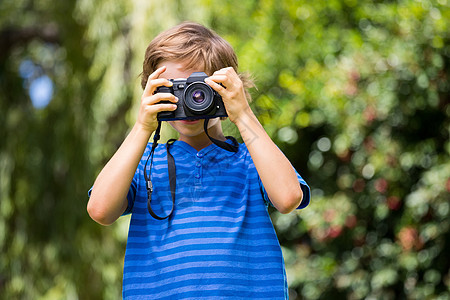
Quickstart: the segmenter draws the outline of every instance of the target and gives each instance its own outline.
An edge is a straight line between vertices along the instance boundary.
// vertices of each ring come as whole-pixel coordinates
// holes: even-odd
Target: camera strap
[[[238,153],[239,145],[235,138],[231,136],[227,136],[226,138],[231,140],[232,142],[232,144],[227,143],[227,142],[216,139],[212,137],[208,134],[208,123],[209,119],[205,119],[204,124],[204,130],[209,139],[215,144],[221,148],[228,151]]]
[[[153,210],[151,206],[153,187],[151,180],[151,171],[152,169],[154,152],[158,144],[158,141],[160,137],[161,121],[159,121],[158,126],[156,130],[154,135],[153,142],[151,150],[144,167],[144,176],[146,183],[147,193],[148,197],[147,206],[149,213],[152,217],[158,220],[163,220],[169,217],[173,212],[175,205],[176,181],[176,168],[174,158],[169,149],[172,144],[177,140],[175,139],[170,139],[166,144],[167,159],[169,178],[169,182],[172,201],[172,207],[170,211],[166,216],[162,217],[157,215]],[[215,144],[221,148],[228,151],[233,152],[238,152],[239,145],[235,138],[231,136],[227,136],[226,138],[231,140],[232,144],[213,138],[208,134],[208,127],[207,127],[209,119],[205,119],[204,124],[204,130],[209,139]],[[147,165],[150,159],[150,168],[149,175],[147,175]]]
[[[163,220],[169,217],[173,212],[175,205],[176,180],[176,169],[174,159],[172,155],[169,150],[170,145],[175,141],[177,140],[174,139],[170,139],[166,144],[167,158],[169,178],[169,182],[172,202],[172,206],[170,211],[165,217],[161,217],[156,214],[153,210],[151,206],[151,192],[148,198],[147,207],[149,212],[152,217],[158,220]]]
[[[153,187],[151,180],[151,171],[152,169],[154,152],[158,144],[158,141],[160,137],[161,121],[159,121],[157,129],[156,129],[151,150],[144,167],[144,177],[146,182],[147,194],[148,197],[147,202],[147,207],[150,215],[154,218],[158,220],[163,220],[169,217],[172,213],[174,209],[175,203],[176,177],[176,172],[174,159],[169,150],[169,146],[176,140],[173,139],[169,140],[166,144],[166,148],[168,156],[167,158],[169,175],[169,181],[171,193],[172,202],[172,206],[171,210],[165,217],[161,217],[156,214],[153,210],[151,206]],[[150,168],[149,175],[147,175],[147,164],[150,159]]]

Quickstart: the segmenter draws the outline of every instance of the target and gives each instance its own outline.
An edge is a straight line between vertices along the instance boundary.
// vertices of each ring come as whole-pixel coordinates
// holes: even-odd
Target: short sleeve
[[[300,184],[303,193],[303,197],[301,202],[298,208],[296,209],[301,209],[305,208],[309,205],[310,201],[310,189],[307,183],[306,182],[295,169],[294,169],[296,173],[298,181]],[[273,206],[263,185],[261,180],[258,175],[259,182],[261,189],[262,194],[266,205],[269,206]]]
[[[137,185],[137,172],[136,172],[131,183],[129,190],[127,194],[127,198],[128,204],[126,209],[122,215],[126,215],[131,213],[136,195]],[[93,189],[93,187],[91,187],[88,192],[88,197],[90,197]]]
[[[134,203],[136,195],[137,187],[137,173],[139,172],[136,172],[131,183],[129,190],[127,194],[128,205],[126,209],[122,215],[126,215],[131,213]]]

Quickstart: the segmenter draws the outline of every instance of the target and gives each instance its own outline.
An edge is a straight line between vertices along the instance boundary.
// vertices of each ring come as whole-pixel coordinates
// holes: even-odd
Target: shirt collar
[[[229,155],[232,155],[236,153],[232,152],[223,149],[219,147],[215,144],[213,143],[204,148],[199,151],[198,151],[186,142],[177,140],[172,144],[180,147],[194,156],[198,156],[199,155],[204,156],[211,152],[215,151],[215,150],[223,152]],[[233,142],[229,139],[227,139],[226,142],[231,144]]]

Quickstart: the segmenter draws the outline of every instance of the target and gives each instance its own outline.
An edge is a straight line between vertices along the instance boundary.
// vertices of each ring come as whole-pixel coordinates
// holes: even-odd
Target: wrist
[[[235,123],[245,144],[248,146],[256,140],[262,138],[268,138],[267,134],[255,114],[249,109],[242,113]]]
[[[245,109],[241,110],[241,113],[232,120],[230,119],[238,128],[239,130],[242,128],[247,127],[249,123],[254,122],[254,121],[256,118],[256,117],[250,107],[249,106]]]
[[[148,140],[152,134],[156,129],[156,127],[150,126],[136,122],[132,129],[133,132],[137,135],[142,136],[146,136]]]

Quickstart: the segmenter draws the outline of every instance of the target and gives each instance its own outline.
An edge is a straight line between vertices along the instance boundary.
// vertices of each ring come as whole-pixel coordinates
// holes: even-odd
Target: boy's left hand
[[[242,81],[239,76],[232,67],[228,67],[219,70],[213,73],[213,75],[205,79],[205,82],[221,95],[223,101],[228,115],[231,121],[235,123],[238,121],[242,114],[246,113],[250,108],[247,100],[245,94],[244,87]]]

